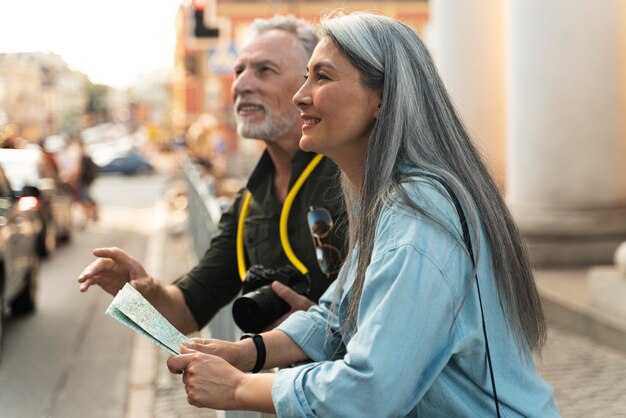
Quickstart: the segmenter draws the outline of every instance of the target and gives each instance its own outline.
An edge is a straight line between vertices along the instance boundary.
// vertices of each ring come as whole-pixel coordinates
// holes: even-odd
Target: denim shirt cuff
[[[285,369],[281,369],[278,373],[272,387],[272,398],[276,411],[277,417],[313,417],[314,415],[308,404],[304,395],[302,381],[302,375],[308,369],[312,367],[310,364],[298,367]]]

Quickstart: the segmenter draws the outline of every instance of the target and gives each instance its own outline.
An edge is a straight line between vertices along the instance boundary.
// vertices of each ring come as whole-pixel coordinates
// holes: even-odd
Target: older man
[[[290,16],[277,16],[268,20],[257,19],[252,23],[250,35],[243,44],[234,70],[235,78],[232,89],[238,134],[243,137],[265,141],[267,147],[243,190],[238,193],[232,205],[219,221],[219,231],[197,266],[172,285],[164,284],[147,274],[139,262],[118,248],[95,249],[93,254],[99,258],[84,269],[79,278],[80,290],[84,292],[92,285],[97,284],[114,296],[126,282],[130,282],[181,332],[190,333],[205,325],[219,309],[231,301],[241,291],[243,272],[251,266],[258,265],[275,270],[285,266],[293,266],[302,272],[308,272],[311,288],[307,298],[276,282],[272,286],[273,291],[291,306],[291,310],[306,309],[317,300],[335,277],[335,269],[322,272],[318,263],[326,252],[320,248],[316,249],[309,230],[306,217],[310,207],[327,209],[336,226],[331,229],[323,248],[343,249],[345,225],[336,167],[330,160],[298,150],[302,122],[298,109],[293,106],[292,97],[303,83],[306,65],[318,40],[311,27],[303,21]],[[238,232],[243,240],[243,251],[237,251]]]

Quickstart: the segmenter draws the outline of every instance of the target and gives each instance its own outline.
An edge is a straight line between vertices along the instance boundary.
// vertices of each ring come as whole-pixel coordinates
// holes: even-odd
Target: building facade
[[[77,130],[81,125],[87,99],[84,92],[86,78],[83,74],[70,70],[59,55],[48,53],[6,53],[0,55],[0,126],[9,125],[22,137],[31,141],[63,131]]]

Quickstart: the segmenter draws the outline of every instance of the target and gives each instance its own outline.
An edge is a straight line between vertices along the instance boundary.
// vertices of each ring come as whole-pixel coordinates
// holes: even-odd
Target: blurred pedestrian
[[[92,196],[90,189],[99,174],[99,167],[86,152],[85,144],[80,138],[76,143],[78,147],[78,160],[77,169],[73,183],[75,200],[80,206],[87,221],[97,222],[99,218],[98,207],[96,202]]]
[[[60,177],[59,165],[54,154],[48,150],[45,146],[45,141],[43,138],[36,142],[36,144],[40,149],[49,167],[51,167],[54,172],[55,177],[58,178]]]

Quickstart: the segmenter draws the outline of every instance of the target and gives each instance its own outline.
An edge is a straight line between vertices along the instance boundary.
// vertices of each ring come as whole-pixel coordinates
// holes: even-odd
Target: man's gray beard
[[[280,117],[273,117],[269,115],[264,119],[262,123],[248,123],[245,117],[235,116],[237,124],[237,133],[243,138],[263,140],[267,142],[273,142],[282,137],[291,130],[293,126],[301,117],[297,114]]]

